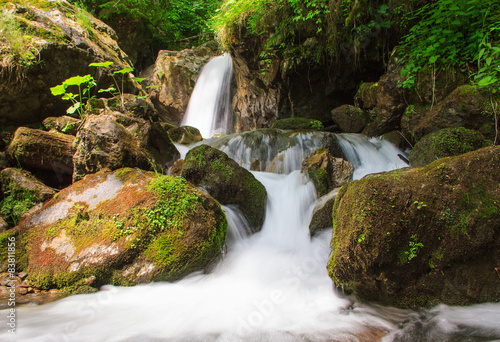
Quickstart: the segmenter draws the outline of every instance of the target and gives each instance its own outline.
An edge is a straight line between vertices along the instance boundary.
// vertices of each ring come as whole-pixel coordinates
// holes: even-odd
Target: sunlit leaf
[[[72,105],[72,106],[68,108],[66,112],[68,113],[66,114],[74,114],[81,106],[81,102],[76,102],[76,103]]]
[[[102,67],[106,68],[112,65],[114,63],[110,61],[107,62],[92,63],[88,65],[91,67]]]
[[[64,84],[61,84],[50,88],[52,95],[57,96],[65,94],[66,90],[66,86],[65,88]]]
[[[120,70],[114,72],[114,74],[124,74],[132,72],[134,69],[130,67],[126,68],[124,68]]]

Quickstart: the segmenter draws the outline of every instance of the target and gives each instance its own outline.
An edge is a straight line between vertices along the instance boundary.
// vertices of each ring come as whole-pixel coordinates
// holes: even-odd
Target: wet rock
[[[289,130],[319,130],[317,131],[325,130],[323,124],[318,120],[309,119],[305,118],[289,118],[285,119],[281,119],[274,122],[271,128]]]
[[[48,184],[57,186],[60,184],[66,184],[67,180],[73,173],[73,156],[75,153],[75,137],[65,134],[49,132],[23,127],[17,129],[13,140],[7,148],[6,152],[10,159],[19,163],[22,167],[31,171],[38,177],[48,182],[44,175],[48,173],[57,175],[57,180]]]
[[[75,181],[83,178],[86,174],[93,173],[106,168],[112,170],[124,167],[136,167],[146,170],[151,170],[158,168],[166,170],[180,155],[168,136],[159,123],[152,122],[117,112],[106,111],[101,114],[88,116],[78,135],[78,142],[74,159],[75,171],[73,177]]]
[[[350,182],[340,190],[333,209],[332,255],[328,267],[330,277],[347,291],[352,291],[359,299],[401,307],[430,307],[442,303],[453,305],[463,305],[500,300],[500,278],[494,269],[499,265],[500,231],[500,193],[498,189],[500,175],[497,171],[500,166],[500,146],[485,148],[459,156],[443,158],[424,167],[401,170],[367,176],[361,180]]]
[[[200,132],[197,128],[189,126],[183,126],[179,127],[175,127],[168,130],[168,134],[171,139],[174,143],[186,144],[190,144],[201,141],[203,140],[202,136]]]
[[[351,179],[354,169],[352,163],[341,158],[333,157],[327,149],[323,148],[315,151],[303,161],[301,172],[308,175],[315,186],[318,196],[324,196],[332,190],[345,184]]]
[[[17,244],[26,246],[28,280],[36,289],[45,290],[54,288],[63,289],[67,293],[78,293],[96,291],[89,286],[97,287],[109,283],[130,285],[158,280],[176,280],[194,271],[202,269],[219,257],[225,240],[227,222],[220,206],[214,199],[190,185],[185,180],[134,169],[121,169],[113,172],[101,172],[87,177],[60,192],[58,197],[51,200],[38,212],[24,220],[15,230]],[[134,272],[135,265],[142,265]]]
[[[234,205],[239,208],[248,221],[251,228],[254,232],[260,230],[264,220],[266,201],[267,195],[265,187],[247,170],[240,166],[221,151],[206,145],[201,145],[189,151],[184,161],[181,175],[190,182],[204,189],[213,197],[223,205]]]
[[[339,189],[334,189],[327,194],[319,198],[313,210],[313,213],[309,227],[310,235],[312,236],[319,230],[327,228],[332,227],[332,211],[335,200]]]
[[[331,113],[333,121],[337,124],[341,131],[345,133],[358,133],[362,131],[372,120],[371,114],[359,108],[349,105],[343,105],[334,109]]]
[[[54,130],[58,132],[67,134],[72,135],[76,135],[79,126],[82,120],[67,116],[62,116],[60,117],[49,117],[45,119],[42,123],[45,129],[49,131]]]
[[[459,127],[460,128],[450,128],[431,133],[421,139],[410,152],[409,159],[411,166],[424,166],[440,158],[458,155],[473,151],[492,144],[491,141],[487,140],[483,135],[478,132]]]

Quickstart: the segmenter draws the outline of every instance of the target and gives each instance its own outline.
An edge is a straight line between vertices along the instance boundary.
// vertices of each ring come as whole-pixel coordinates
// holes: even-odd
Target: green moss
[[[273,124],[271,128],[277,129],[296,130],[316,130],[320,131],[325,129],[321,122],[317,120],[298,117],[295,118],[291,118],[283,119],[277,121]]]

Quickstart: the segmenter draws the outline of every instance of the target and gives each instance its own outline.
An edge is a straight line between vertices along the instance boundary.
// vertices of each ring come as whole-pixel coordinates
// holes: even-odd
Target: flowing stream
[[[189,102],[182,124],[198,128],[204,138],[209,138],[216,134],[227,134],[233,132],[233,127],[232,112],[230,100],[230,86],[233,74],[232,60],[230,54],[226,53],[221,56],[212,58],[203,68],[201,73],[197,81]]]
[[[268,198],[265,222],[260,232],[250,235],[245,220],[236,207],[225,207],[229,224],[227,251],[221,261],[207,274],[198,272],[176,283],[154,283],[132,287],[104,286],[99,293],[73,296],[43,306],[18,308],[18,324],[17,335],[9,335],[4,328],[0,333],[0,341],[253,341],[457,341],[484,341],[500,339],[500,304],[486,304],[466,308],[441,306],[429,311],[419,312],[362,304],[337,292],[327,274],[326,266],[330,251],[331,228],[311,238],[308,229],[313,207],[317,199],[313,184],[291,165],[301,165],[293,159],[303,156],[294,146],[304,146],[304,144],[290,144],[287,149],[271,153],[269,158],[274,159],[279,152],[292,162],[277,173],[253,171],[254,176],[267,188]],[[356,165],[357,179],[367,173],[402,167],[395,148],[386,142],[357,135],[340,135],[339,139],[347,156]],[[306,134],[302,137],[310,142],[316,138]],[[0,315],[4,317],[8,314],[4,310]]]

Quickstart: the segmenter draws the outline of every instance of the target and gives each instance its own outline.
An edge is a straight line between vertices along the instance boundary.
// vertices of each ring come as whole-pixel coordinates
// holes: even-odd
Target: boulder
[[[340,187],[351,180],[354,169],[352,163],[341,158],[334,157],[326,148],[322,148],[315,151],[305,159],[302,164],[301,172],[308,175],[315,187],[317,193],[320,197],[325,195],[335,188]]]
[[[371,114],[357,107],[352,106],[347,104],[336,108],[331,112],[332,118],[335,123],[340,128],[341,132],[348,133],[358,133],[362,131],[372,120]]]
[[[203,188],[213,197],[223,205],[234,205],[238,207],[246,218],[252,230],[257,232],[261,229],[264,219],[267,195],[265,187],[247,170],[240,166],[233,160],[228,157],[226,153],[206,145],[201,145],[189,151],[183,163],[181,175],[195,185]]]
[[[491,141],[487,140],[483,135],[475,131],[461,127],[444,129],[429,134],[424,137],[414,146],[409,155],[410,166],[424,166],[440,158],[462,154],[469,152],[491,145]]]
[[[216,53],[209,43],[200,47],[193,49],[187,49],[180,51],[172,51],[164,50],[160,51],[156,60],[153,71],[144,84],[149,86],[151,90],[150,95],[151,100],[158,111],[161,120],[176,125],[180,124],[189,102],[190,97],[202,68]]]
[[[355,106],[360,108],[364,110],[370,110],[374,108],[377,104],[377,99],[378,83],[374,82],[363,82],[360,86],[354,98],[354,102]]]
[[[0,213],[11,227],[17,225],[23,216],[33,207],[37,204],[45,201],[53,197],[56,193],[56,191],[48,187],[33,176],[29,171],[12,168],[8,168],[0,171],[0,194],[2,199],[0,203]]]
[[[422,137],[415,134],[415,129],[425,116],[426,116],[430,109],[430,105],[409,105],[405,110],[401,119],[401,133],[412,143],[414,144]]]
[[[273,123],[271,128],[288,130],[316,130],[320,131],[325,129],[321,121],[312,119],[302,118],[296,117],[294,118],[280,119]]]
[[[67,116],[62,116],[60,117],[49,117],[43,120],[42,124],[47,131],[54,131],[71,135],[75,136],[78,128],[82,120],[73,117]]]
[[[174,143],[185,144],[187,145],[198,142],[203,140],[202,136],[200,132],[197,128],[189,126],[183,126],[179,127],[175,127],[168,130],[168,134],[170,138]]]
[[[372,175],[349,183],[340,190],[333,209],[332,255],[328,267],[329,275],[338,286],[354,293],[360,300],[371,301],[404,308],[429,307],[442,303],[450,305],[463,305],[500,300],[500,278],[495,270],[500,262],[500,192],[498,187],[500,175],[497,171],[500,166],[500,146],[485,148],[459,156],[443,158],[424,167],[407,169]]]
[[[452,92],[443,100],[426,113],[425,117],[418,123],[414,129],[414,133],[417,138],[421,138],[430,133],[440,129],[462,127],[475,130],[479,132],[489,139],[494,141],[495,133],[495,122],[491,105],[488,95],[483,93],[473,86],[465,85],[457,88]]]
[[[26,247],[28,281],[39,289],[87,287],[91,283],[95,288],[105,284],[131,285],[159,280],[176,280],[194,271],[202,270],[220,256],[227,229],[227,222],[220,206],[215,200],[187,183],[184,179],[171,177],[134,169],[122,169],[112,172],[104,171],[91,175],[61,191],[58,196],[45,204],[42,209],[25,219],[13,232],[17,234],[16,243]]]
[[[75,137],[70,135],[54,132],[46,132],[41,130],[21,127],[16,130],[13,140],[7,148],[6,153],[14,164],[19,163],[19,165],[33,172],[39,178],[51,186],[63,186],[69,184],[71,176],[73,173],[73,156],[75,153]],[[51,177],[53,174],[57,178]]]
[[[72,76],[89,74],[97,80],[97,88],[108,88],[113,82],[112,71],[130,66],[127,56],[119,47],[114,39],[117,35],[111,28],[84,10],[78,8],[66,1],[32,1],[30,2],[4,2],[2,14],[10,24],[4,27],[8,34],[19,38],[11,40],[19,45],[11,45],[8,39],[0,51],[0,66],[2,73],[0,80],[0,124],[20,126],[25,124],[41,122],[45,117],[64,115],[71,102],[63,100],[52,95],[50,89]],[[108,69],[89,67],[91,62],[113,61],[113,68]],[[133,84],[126,81],[125,88],[131,90],[137,87]]]
[[[167,132],[157,123],[116,112],[106,110],[101,115],[89,115],[77,136],[78,142],[74,159],[74,167],[75,171],[73,177],[74,181],[82,179],[86,174],[93,173],[103,169],[115,170],[124,167],[137,167],[145,170],[162,169],[166,170],[180,155],[168,136]]]
[[[327,194],[319,198],[313,210],[313,213],[309,227],[310,235],[313,236],[319,230],[327,228],[332,227],[332,211],[337,194],[339,189],[338,188],[331,191]]]

